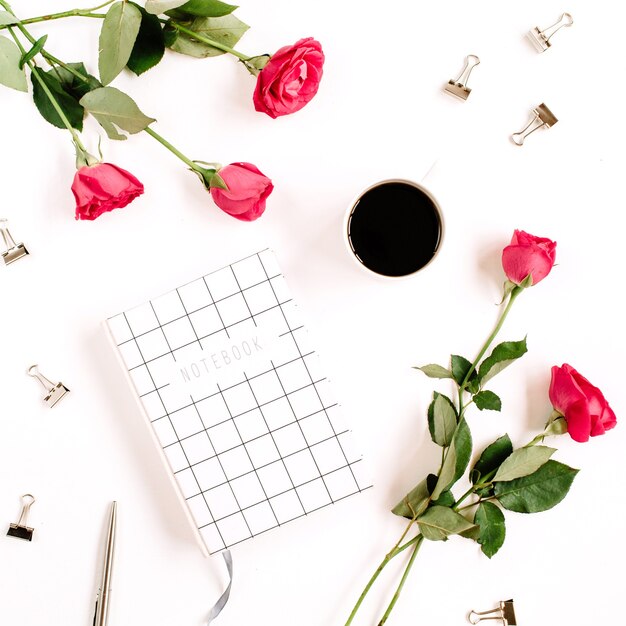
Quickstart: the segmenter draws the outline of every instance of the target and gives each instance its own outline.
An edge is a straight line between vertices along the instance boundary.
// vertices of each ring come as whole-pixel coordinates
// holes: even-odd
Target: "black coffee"
[[[428,194],[410,184],[401,182],[384,182],[364,193],[357,202],[353,209],[348,222],[348,235],[351,246],[356,256],[367,268],[381,275],[396,277],[410,274],[424,267],[435,255],[440,244],[442,228],[440,216],[435,204]]]

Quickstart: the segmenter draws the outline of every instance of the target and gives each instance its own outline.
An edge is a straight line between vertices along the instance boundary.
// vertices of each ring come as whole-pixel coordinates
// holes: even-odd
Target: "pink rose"
[[[83,166],[77,171],[71,188],[76,201],[76,220],[94,220],[102,214],[118,208],[123,208],[144,192],[143,184],[127,171],[112,164],[106,163],[99,163],[89,166]]]
[[[548,275],[555,263],[556,249],[557,244],[549,239],[534,236],[523,231],[515,230],[510,245],[504,248],[502,255],[502,264],[507,278],[512,282],[519,285],[530,275],[532,279],[532,285],[536,285]]]
[[[291,46],[285,46],[277,51],[258,75],[253,98],[255,109],[274,118],[293,113],[304,107],[317,93],[323,72],[323,66],[325,58],[320,43],[311,37],[300,40]]]
[[[574,440],[580,442],[587,442],[590,436],[598,436],[613,428],[616,424],[616,416],[600,390],[594,386],[584,377],[568,364],[564,363],[562,367],[553,366],[549,396],[554,408],[563,415],[567,423],[569,433]]]
[[[259,171],[257,167],[249,163],[240,162],[228,165],[219,170],[219,175],[227,186],[228,191],[217,187],[211,187],[210,191],[213,199],[217,206],[230,215],[240,220],[247,221],[254,221],[265,212],[266,200],[273,190],[273,185],[271,180]]]

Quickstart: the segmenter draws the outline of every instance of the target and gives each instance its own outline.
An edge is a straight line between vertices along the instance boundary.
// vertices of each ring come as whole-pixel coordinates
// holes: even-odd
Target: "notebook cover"
[[[204,552],[215,553],[369,488],[370,483],[364,475],[361,458],[352,445],[352,437],[340,413],[318,359],[271,250],[264,250],[177,288],[142,305],[107,319],[106,325],[155,441]]]

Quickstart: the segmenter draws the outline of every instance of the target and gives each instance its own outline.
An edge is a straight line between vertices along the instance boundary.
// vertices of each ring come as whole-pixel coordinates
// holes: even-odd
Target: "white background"
[[[120,144],[103,139],[104,158],[130,170],[145,183],[146,194],[128,207],[90,223],[75,223],[70,185],[74,170],[70,136],[42,121],[26,95],[2,88],[1,212],[32,256],[0,271],[0,525],[17,520],[21,493],[37,495],[30,522],[37,529],[32,545],[0,535],[0,623],[4,626],[77,626],[91,623],[106,513],[111,499],[119,500],[119,534],[111,624],[198,626],[226,583],[222,560],[202,558],[100,326],[102,319],[264,247],[274,247],[370,467],[376,488],[234,548],[236,576],[232,598],[219,624],[342,625],[364,583],[405,525],[388,510],[426,473],[436,468],[438,452],[427,434],[425,412],[434,385],[410,366],[446,360],[451,351],[472,358],[496,319],[503,276],[498,255],[516,227],[558,240],[558,268],[517,303],[501,337],[516,340],[528,333],[530,353],[493,383],[504,401],[503,413],[471,414],[470,423],[478,449],[507,431],[518,445],[533,437],[551,411],[547,396],[550,366],[568,361],[600,387],[623,420],[623,313],[624,139],[623,100],[625,7],[621,3],[541,0],[523,2],[307,2],[250,0],[236,13],[253,27],[238,46],[245,53],[263,54],[310,34],[321,40],[328,58],[319,96],[300,113],[276,121],[254,111],[251,100],[254,80],[230,57],[200,61],[168,53],[162,65],[140,78],[124,75],[114,81],[158,121],[155,128],[193,158],[224,162],[253,161],[276,183],[265,216],[254,224],[240,223],[219,211],[193,175],[145,134]],[[556,459],[582,469],[565,501],[549,512],[528,516],[507,513],[507,542],[491,562],[467,539],[425,545],[390,623],[461,625],[469,608],[490,609],[500,600],[514,597],[520,624],[609,624],[620,618],[624,556],[623,424],[583,446],[561,437]],[[433,266],[405,282],[377,280],[360,270],[345,251],[340,224],[352,197],[375,180],[401,176],[420,180],[436,160],[425,182],[442,204],[447,227],[444,247]],[[95,73],[99,20],[76,19],[31,28],[37,36],[49,31],[48,50],[68,61],[84,60]],[[537,132],[522,149],[510,144],[509,135],[525,125],[531,108],[544,101],[560,120],[552,130]],[[550,25],[566,9],[576,24],[558,34],[550,51],[538,55],[523,36],[533,25]],[[36,361],[46,375],[71,387],[71,395],[51,411],[42,402],[42,389],[24,373]],[[446,96],[441,90],[470,53],[480,56],[466,104]],[[380,580],[356,624],[376,624],[389,597],[400,561]],[[70,8],[67,0],[14,0],[14,10],[24,17]],[[97,127],[88,122],[84,140],[96,151]]]

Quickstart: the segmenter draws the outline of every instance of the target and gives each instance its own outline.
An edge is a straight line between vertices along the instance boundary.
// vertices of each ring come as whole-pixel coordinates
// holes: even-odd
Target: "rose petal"
[[[585,442],[589,440],[591,428],[591,419],[586,402],[582,400],[571,405],[565,414],[565,418],[567,422],[568,432],[574,441],[581,442]]]
[[[549,394],[550,400],[554,408],[564,414],[572,404],[585,400],[585,395],[572,376],[569,366],[565,365],[560,368],[555,365],[552,369],[552,376]]]

